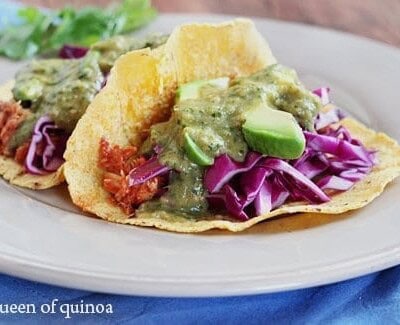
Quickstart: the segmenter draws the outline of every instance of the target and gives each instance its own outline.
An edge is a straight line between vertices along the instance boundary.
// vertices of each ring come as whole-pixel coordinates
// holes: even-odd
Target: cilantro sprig
[[[26,7],[19,10],[18,15],[20,19],[19,23],[8,26],[0,31],[0,55],[16,60],[29,58],[37,54],[55,51],[62,47],[65,44],[69,44],[87,47],[100,40],[116,35],[130,32],[138,28],[152,20],[156,15],[156,11],[151,5],[150,0],[124,0],[118,4],[115,4],[105,9],[96,7],[88,7],[78,10],[68,7],[57,11],[45,12],[33,7]]]

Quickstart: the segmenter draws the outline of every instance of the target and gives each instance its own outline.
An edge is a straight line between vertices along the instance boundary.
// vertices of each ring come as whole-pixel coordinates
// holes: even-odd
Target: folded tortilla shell
[[[190,219],[162,211],[154,213],[138,213],[134,218],[128,218],[118,206],[110,203],[109,194],[101,187],[104,171],[98,167],[99,142],[103,137],[112,144],[123,146],[141,144],[151,124],[168,119],[175,94],[178,86],[189,81],[226,76],[248,75],[265,67],[275,61],[266,43],[257,32],[251,22],[246,20],[236,20],[224,24],[216,25],[194,24],[180,27],[175,30],[165,45],[153,51],[143,50],[132,52],[123,56],[116,62],[106,87],[94,100],[70,137],[65,155],[65,175],[73,202],[83,209],[109,221],[140,226],[148,226],[178,232],[199,232],[215,228],[240,231],[266,219],[279,215],[298,212],[339,213],[360,208],[371,201],[380,194],[388,183],[400,174],[400,149],[396,142],[385,135],[368,129],[353,119],[345,119],[342,123],[369,148],[377,149],[379,162],[372,172],[350,190],[334,196],[330,202],[318,205],[313,205],[301,203],[286,205],[267,214],[253,218],[245,222],[234,221],[227,216],[216,215],[211,218],[197,219]]]

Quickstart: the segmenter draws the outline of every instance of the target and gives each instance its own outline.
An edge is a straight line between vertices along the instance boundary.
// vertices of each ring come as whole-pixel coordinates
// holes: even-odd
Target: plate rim
[[[386,248],[373,253],[361,255],[353,259],[344,259],[343,261],[327,265],[313,266],[297,271],[289,271],[281,273],[277,276],[272,275],[240,276],[228,279],[224,278],[224,283],[234,283],[240,286],[232,287],[228,286],[220,287],[213,291],[211,286],[221,281],[222,276],[206,276],[213,279],[207,281],[198,277],[189,281],[180,277],[180,281],[176,278],[170,277],[163,280],[135,275],[118,277],[102,272],[93,273],[87,270],[78,270],[63,266],[59,266],[6,254],[0,251],[0,269],[7,274],[20,277],[24,279],[71,289],[95,291],[100,293],[147,296],[152,297],[190,298],[199,297],[222,297],[263,294],[272,293],[302,289],[340,282],[349,280],[392,267],[400,263],[400,245],[393,245],[390,249]],[[332,272],[336,271],[335,275],[322,279],[314,278],[315,270]],[[272,284],[268,280],[282,279],[278,284]],[[178,290],[171,290],[170,284],[177,285]],[[151,292],[147,291],[149,285],[156,287]],[[353,264],[350,273],[346,266]],[[199,289],[199,284],[203,284],[205,290]],[[43,276],[48,276],[47,281],[42,280]],[[107,280],[112,280],[113,284],[108,284]],[[80,284],[74,285],[75,280]],[[117,281],[119,285],[115,286]]]

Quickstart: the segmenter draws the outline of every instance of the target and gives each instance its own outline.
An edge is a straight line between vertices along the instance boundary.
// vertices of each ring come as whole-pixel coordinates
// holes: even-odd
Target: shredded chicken
[[[17,148],[17,149],[14,157],[15,161],[21,165],[24,165],[25,163],[26,157],[28,153],[29,147],[31,142],[29,141]]]
[[[19,103],[12,101],[6,102],[0,101],[0,154],[10,156],[11,154],[8,147],[9,142],[12,136],[15,132],[19,126],[24,120],[28,114],[28,111],[22,108]]]
[[[135,209],[142,203],[150,200],[156,196],[165,184],[165,179],[162,177],[155,177],[142,184],[131,186],[128,185],[129,181],[128,176],[130,171],[134,168],[144,164],[147,160],[142,156],[136,157],[137,151],[136,147],[130,146],[123,148],[116,145],[112,147],[106,140],[102,139],[100,143],[100,148],[99,167],[105,170],[103,181],[103,188],[111,194],[111,201],[121,207],[126,214],[130,215],[134,215]]]

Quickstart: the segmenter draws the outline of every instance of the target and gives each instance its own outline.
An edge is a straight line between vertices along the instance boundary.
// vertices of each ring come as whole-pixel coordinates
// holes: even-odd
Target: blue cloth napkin
[[[134,297],[101,294],[61,288],[27,281],[0,274],[0,302],[4,311],[4,304],[35,304],[37,314],[0,314],[0,321],[54,321],[69,320],[75,322],[79,321],[145,324],[192,324],[196,323],[221,324],[293,324],[317,324],[325,322],[329,324],[389,324],[400,323],[400,266],[385,271],[336,284],[313,288],[281,293],[250,296],[219,298],[198,298],[194,299]],[[83,314],[72,314],[70,305],[80,305],[82,300],[84,304],[111,304],[113,313]],[[58,299],[54,314],[41,314],[39,308],[43,304],[50,304],[53,299]],[[66,308],[70,308],[69,316]]]
[[[211,323],[251,324],[266,323],[299,323],[316,324],[324,322],[334,323],[381,324],[400,323],[400,267],[332,285],[281,293],[239,297],[190,299],[135,297],[108,295],[68,289],[36,283],[0,274],[0,322],[17,321],[35,322],[44,321],[66,321],[115,322],[140,324],[167,323]],[[0,0],[0,28],[8,21],[15,21],[18,4]],[[97,310],[104,312],[91,314],[83,313],[73,313],[73,311],[93,311],[80,306],[89,305],[101,305]],[[54,313],[50,313],[48,308],[54,300]],[[17,306],[21,312],[11,313]]]

